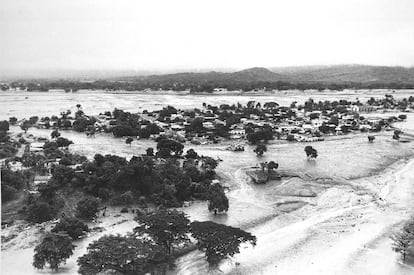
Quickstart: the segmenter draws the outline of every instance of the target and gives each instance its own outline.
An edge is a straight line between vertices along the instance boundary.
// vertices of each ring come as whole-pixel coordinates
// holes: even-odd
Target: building
[[[39,152],[43,151],[43,148],[45,144],[44,142],[34,142],[30,144],[30,148],[29,151],[32,152]]]

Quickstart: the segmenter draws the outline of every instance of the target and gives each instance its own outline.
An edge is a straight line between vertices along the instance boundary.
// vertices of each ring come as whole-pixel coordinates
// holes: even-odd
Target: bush
[[[87,225],[80,220],[76,218],[64,217],[66,218],[61,219],[51,231],[56,233],[61,232],[65,232],[73,239],[79,239],[79,237],[83,236],[87,232],[89,232],[89,229]]]
[[[120,198],[122,203],[125,204],[132,204],[134,199],[133,193],[130,191],[128,191],[126,192],[122,194],[121,194]]]
[[[48,221],[54,218],[56,214],[56,212],[48,203],[44,202],[36,202],[36,203],[29,205],[28,212],[28,217],[27,219],[32,222],[38,223],[42,223],[43,222]]]
[[[47,262],[52,270],[57,270],[59,265],[65,262],[72,254],[75,246],[72,244],[72,240],[68,235],[60,233],[47,233],[40,244],[35,248],[35,252],[34,257],[33,266],[38,269],[43,269]]]
[[[0,121],[0,131],[5,131],[5,132],[9,131],[9,122],[5,120],[4,121]]]
[[[1,187],[1,198],[2,202],[6,202],[11,200],[14,199],[15,195],[16,195],[17,191],[16,189],[10,186],[2,184]]]
[[[123,207],[125,208],[122,208],[120,212],[123,213],[128,213],[129,211],[127,207]]]
[[[84,219],[91,219],[95,217],[97,212],[98,212],[99,203],[99,199],[92,197],[86,197],[78,202],[76,210],[77,214],[76,212],[77,217]]]

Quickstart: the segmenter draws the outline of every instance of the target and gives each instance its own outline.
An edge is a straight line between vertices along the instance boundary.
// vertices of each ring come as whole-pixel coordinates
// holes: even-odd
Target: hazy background
[[[289,0],[271,1],[212,0],[206,1],[184,0],[148,0],[144,1],[136,0],[127,1],[89,0],[76,1],[72,0],[0,0],[0,74],[73,70],[119,70],[164,71],[191,69],[240,69],[255,66],[278,66],[357,63],[361,64],[414,66],[414,0],[339,0]]]

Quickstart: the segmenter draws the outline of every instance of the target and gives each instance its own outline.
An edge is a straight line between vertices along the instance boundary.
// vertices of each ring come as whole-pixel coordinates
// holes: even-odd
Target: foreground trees
[[[165,273],[167,268],[171,268],[177,254],[173,254],[172,247],[190,243],[190,233],[197,242],[197,248],[205,253],[208,262],[211,267],[216,267],[223,260],[240,252],[240,244],[245,243],[256,244],[256,237],[249,233],[237,228],[211,222],[194,222],[190,223],[184,213],[176,210],[158,210],[152,213],[138,214],[136,220],[140,225],[134,229],[134,233],[124,236],[116,235],[104,236],[88,246],[87,253],[78,259],[79,273],[83,275],[98,274],[109,272],[114,272],[124,274],[144,274],[149,273],[154,274]]]
[[[47,233],[40,244],[35,247],[35,252],[34,257],[33,266],[38,269],[43,269],[49,263],[50,269],[57,270],[59,265],[67,260],[73,253],[74,245],[72,245],[72,240],[67,234],[61,233]]]
[[[171,262],[161,247],[145,239],[139,239],[132,235],[123,236],[117,235],[110,235],[102,237],[88,246],[87,253],[78,259],[79,273],[83,275],[88,275],[97,274],[103,272],[115,271],[124,274],[141,274],[152,273],[159,269],[164,269]]]
[[[184,213],[176,210],[161,210],[159,211],[142,215],[137,215],[136,220],[140,225],[134,229],[134,232],[140,234],[148,234],[154,242],[164,247],[166,252],[171,255],[173,246],[184,244],[189,242],[188,234],[190,230],[189,220]]]
[[[246,242],[256,246],[256,237],[249,233],[237,228],[208,221],[204,222],[196,222],[191,223],[191,229],[192,235],[198,242],[197,247],[206,254],[207,261],[210,266],[216,266],[223,260],[240,252],[240,244]]]

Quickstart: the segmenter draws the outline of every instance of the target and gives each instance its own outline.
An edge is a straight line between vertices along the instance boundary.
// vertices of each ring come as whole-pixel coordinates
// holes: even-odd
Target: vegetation
[[[414,221],[410,219],[410,221],[406,223],[400,231],[394,234],[391,238],[393,242],[393,250],[399,253],[404,261],[406,261],[410,256],[410,258],[414,257],[412,249],[414,244]]]
[[[61,233],[46,233],[43,239],[39,245],[35,247],[34,251],[35,251],[34,257],[33,266],[38,269],[43,269],[48,263],[52,270],[57,270],[60,264],[65,262],[73,253],[74,247],[75,247],[72,243],[72,239],[68,235]]]
[[[76,218],[66,217],[64,217],[59,221],[51,231],[52,232],[56,233],[60,232],[64,232],[70,236],[73,240],[79,239],[82,236],[86,234],[89,230],[88,226],[80,220]]]
[[[184,244],[189,242],[188,234],[190,230],[189,220],[184,213],[176,210],[160,210],[155,212],[146,214],[137,214],[136,220],[140,225],[134,229],[134,232],[140,234],[147,234],[156,243],[165,249],[166,253],[171,254],[174,246]]]
[[[268,151],[267,150],[267,149],[266,145],[262,144],[258,144],[254,150],[254,151],[258,157],[259,157],[263,156],[264,152]]]
[[[212,186],[209,196],[208,205],[208,209],[209,211],[213,211],[215,215],[219,212],[224,212],[228,211],[229,205],[228,199],[225,194],[223,187],[219,184],[217,183]]]
[[[53,219],[56,215],[57,210],[56,210],[54,206],[46,202],[42,201],[37,201],[29,205],[28,210],[28,215],[27,219],[32,222],[39,223],[41,223]]]
[[[94,218],[99,209],[99,201],[97,198],[91,197],[86,197],[78,202],[76,209],[76,213],[77,217],[88,220]]]
[[[30,176],[30,173],[25,173],[18,171],[14,172],[8,169],[3,169],[2,167],[1,174],[1,195],[2,203],[12,200],[15,196],[19,190],[22,190],[26,185],[27,187],[28,180]]]
[[[304,150],[305,150],[307,157],[311,159],[316,159],[318,155],[317,150],[315,149],[311,146],[306,146]]]
[[[190,223],[184,213],[176,210],[157,210],[154,212],[137,215],[136,220],[140,225],[134,229],[134,233],[125,236],[115,235],[104,236],[88,246],[87,253],[78,259],[79,273],[85,275],[112,272],[117,272],[123,274],[144,274],[149,273],[158,274],[158,272],[165,274],[166,270],[172,267],[176,255],[172,249],[190,243],[190,233],[197,241],[197,248],[205,252],[208,263],[213,267],[217,266],[221,260],[237,254],[242,243],[256,244],[256,237],[251,234],[240,229],[211,222],[196,222]]]
[[[237,228],[208,221],[200,222],[195,221],[191,223],[191,228],[192,236],[197,240],[199,249],[205,252],[206,258],[210,266],[216,266],[223,260],[240,252],[240,244],[246,242],[251,244],[254,246],[256,243],[256,237],[249,233]]]
[[[140,239],[133,235],[122,236],[118,235],[111,235],[102,237],[88,246],[87,253],[78,259],[79,268],[78,272],[83,275],[88,275],[99,274],[114,271],[119,273],[128,275],[139,274],[156,273],[156,271],[165,271],[166,265],[168,266],[171,261],[169,257],[161,247],[145,239]]]

